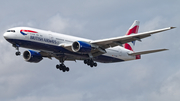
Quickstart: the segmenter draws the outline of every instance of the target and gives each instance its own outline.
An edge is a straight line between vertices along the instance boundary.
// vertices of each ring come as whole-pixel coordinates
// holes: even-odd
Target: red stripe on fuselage
[[[26,32],[37,33],[36,31],[28,30],[21,30],[22,32]]]

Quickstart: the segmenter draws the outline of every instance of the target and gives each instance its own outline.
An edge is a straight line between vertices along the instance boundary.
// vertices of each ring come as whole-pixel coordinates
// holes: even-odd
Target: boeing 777
[[[17,52],[15,53],[17,56],[21,54],[19,50],[19,47],[27,48],[33,50],[27,50],[23,52],[23,57],[27,62],[36,63],[40,62],[44,57],[51,59],[53,57],[59,60],[60,64],[56,64],[56,68],[63,71],[64,72],[69,71],[69,67],[66,67],[64,63],[66,61],[70,61],[83,60],[85,65],[86,64],[92,67],[97,66],[97,62],[106,63],[110,63],[126,61],[140,59],[142,54],[145,54],[163,51],[168,50],[166,49],[161,49],[145,51],[138,52],[134,52],[132,45],[135,45],[135,41],[141,41],[141,39],[148,37],[154,34],[175,28],[176,27],[169,27],[161,29],[146,32],[140,33],[138,33],[139,25],[139,21],[134,20],[134,22],[127,32],[124,36],[117,37],[98,40],[94,40],[86,39],[68,35],[37,29],[33,28],[25,27],[17,27],[9,29],[3,34],[4,38],[16,48]]]

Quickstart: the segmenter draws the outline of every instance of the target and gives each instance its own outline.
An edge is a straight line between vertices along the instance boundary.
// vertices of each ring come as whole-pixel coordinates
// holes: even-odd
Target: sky
[[[179,41],[180,33],[180,1],[178,0],[99,0],[77,0],[75,1],[69,0],[0,0],[0,62],[0,100],[3,101],[133,101],[170,101],[180,101],[180,95],[180,39]],[[71,62],[65,62],[66,66],[70,67],[70,71],[64,73],[54,67],[60,62],[55,59],[50,60],[45,58],[40,63],[29,63],[25,61],[22,56],[15,56],[16,49],[3,38],[3,34],[8,28],[24,26],[36,28],[85,38],[94,40],[114,37],[123,36],[134,21],[135,20],[140,20],[140,27],[139,32],[142,32],[159,29],[172,26],[177,28],[151,36],[142,40],[142,42],[136,42],[135,51],[141,51],[155,49],[165,48],[170,49],[167,51],[145,55],[139,60],[107,64],[99,63],[97,67],[91,68],[83,63],[83,61]],[[27,49],[19,48],[22,53]]]

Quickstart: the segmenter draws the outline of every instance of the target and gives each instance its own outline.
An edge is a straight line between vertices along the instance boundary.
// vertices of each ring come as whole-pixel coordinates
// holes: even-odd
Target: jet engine
[[[81,41],[76,41],[74,42],[73,42],[72,46],[72,50],[75,52],[82,53],[80,54],[85,54],[90,53],[92,48],[91,45],[85,42]]]
[[[43,59],[40,53],[35,51],[29,50],[25,51],[24,50],[23,57],[27,62],[39,63],[37,62],[39,62]]]

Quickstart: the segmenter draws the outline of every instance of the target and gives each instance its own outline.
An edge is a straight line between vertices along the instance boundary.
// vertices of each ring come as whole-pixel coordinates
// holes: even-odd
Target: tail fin
[[[139,25],[140,22],[136,20],[134,22],[129,29],[125,35],[129,35],[138,33]],[[133,48],[131,48],[135,45],[135,41],[131,42],[133,43],[126,43],[124,44],[124,48],[128,49],[129,50],[133,51]]]
[[[136,20],[134,22],[129,29],[126,34],[127,35],[135,34],[138,33],[139,25],[140,22]]]
[[[136,20],[134,22],[129,29],[125,35],[137,34],[138,33],[139,25],[140,22]],[[133,46],[135,45],[135,41],[131,42],[133,43],[126,43],[124,44],[124,48],[129,50],[133,51]],[[140,55],[136,55],[136,59],[140,59]]]

